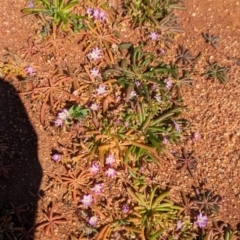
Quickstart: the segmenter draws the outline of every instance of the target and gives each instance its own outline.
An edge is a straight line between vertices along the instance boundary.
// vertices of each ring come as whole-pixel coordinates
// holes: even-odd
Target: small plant
[[[162,1],[154,0],[146,0],[148,1],[142,0],[138,0],[136,1],[126,1],[128,2],[123,5],[127,7],[128,7],[128,14],[132,16],[134,26],[151,25],[157,26],[161,25],[161,21],[174,9],[186,9],[178,3],[182,2],[180,1],[175,1],[169,0],[171,1],[160,0]]]
[[[90,49],[95,46],[100,46],[101,51],[106,51],[111,61],[114,62],[114,57],[110,47],[112,44],[117,46],[121,42],[119,38],[119,34],[113,31],[105,24],[102,24],[98,22],[94,22],[96,23],[86,23],[87,29],[83,34],[84,34],[84,38],[88,44],[85,49],[85,53],[86,52]]]
[[[193,170],[196,170],[197,166],[197,161],[193,156],[194,151],[187,153],[185,149],[183,147],[182,152],[182,156],[180,156],[176,154],[174,155],[177,160],[177,168],[178,170],[187,169],[191,176],[191,177],[195,177],[193,175]]]
[[[36,7],[24,8],[23,11],[25,13],[38,14],[42,14],[44,18],[46,16],[50,16],[52,22],[53,21],[56,26],[58,26],[62,23],[66,28],[74,24],[73,19],[75,20],[83,19],[85,17],[70,13],[73,9],[75,7],[79,4],[79,0],[71,0],[66,2],[65,0],[39,0],[35,2]]]
[[[54,232],[54,228],[58,227],[58,225],[65,224],[67,223],[67,221],[66,219],[61,217],[62,216],[58,214],[54,214],[54,209],[51,205],[48,209],[48,211],[43,213],[46,220],[46,221],[43,222],[37,225],[36,230],[42,229],[43,227],[45,235],[50,235],[53,240],[56,239],[55,236]]]
[[[218,213],[220,209],[220,207],[221,197],[218,195],[213,196],[212,192],[208,190],[204,191],[200,191],[199,189],[195,189],[197,199],[193,201],[198,206],[199,210],[205,213],[205,214],[210,215],[214,213]]]
[[[60,183],[65,184],[67,185],[69,189],[72,194],[73,201],[76,205],[78,201],[77,196],[78,194],[79,196],[79,190],[84,191],[82,192],[88,193],[89,191],[87,187],[89,183],[89,181],[90,173],[85,171],[82,169],[77,173],[75,173],[68,171],[68,175],[64,175],[59,178]]]
[[[173,224],[174,225],[177,218],[177,214],[179,210],[183,209],[179,206],[175,205],[172,201],[168,199],[169,191],[161,192],[158,186],[150,190],[150,192],[148,188],[145,189],[145,193],[140,193],[129,188],[127,190],[129,194],[132,198],[137,204],[134,208],[134,210],[127,220],[133,224],[134,228],[139,228],[141,234],[138,235],[144,239],[158,239],[159,236],[164,235],[173,228]]]
[[[195,60],[195,57],[190,54],[192,53],[188,52],[190,51],[186,49],[182,46],[178,46],[180,47],[177,50],[176,63],[177,65],[180,61],[181,62],[184,64],[182,65],[189,64],[194,60]]]
[[[182,206],[182,210],[180,211],[181,215],[182,213],[186,216],[191,216],[196,215],[195,212],[196,214],[197,207],[195,206],[194,199],[187,195],[183,192],[181,192],[182,202],[182,204],[179,204]]]
[[[217,46],[219,42],[220,38],[216,36],[206,33],[202,33],[202,35],[206,42],[207,43],[211,44],[211,46],[215,48],[216,50],[217,48]]]
[[[204,76],[208,79],[217,79],[221,82],[219,83],[225,83],[228,79],[226,75],[226,74],[229,70],[229,68],[225,67],[223,67],[219,66],[217,62],[211,63],[209,61],[209,64],[206,68],[206,72],[202,75]]]
[[[73,105],[69,110],[65,109],[58,113],[58,117],[56,121],[55,120],[55,125],[58,126],[63,126],[65,124],[71,124],[75,120],[79,121],[83,119],[83,117],[87,116],[89,114],[90,110],[88,109],[84,109],[79,105]]]
[[[89,109],[84,109],[79,105],[73,105],[69,110],[69,112],[72,118],[77,120],[81,120],[84,116],[88,115],[90,111]]]
[[[33,90],[25,92],[21,92],[20,95],[31,95],[34,99],[39,98],[39,97],[43,99],[43,102],[41,107],[40,118],[40,122],[41,122],[43,126],[45,122],[44,118],[45,116],[45,111],[47,107],[48,103],[52,106],[53,106],[58,102],[60,101],[59,97],[60,93],[61,93],[66,96],[67,96],[71,99],[73,99],[78,102],[81,102],[81,99],[68,92],[68,91],[63,89],[63,84],[67,82],[71,78],[56,74],[57,72],[56,70],[51,77],[49,74],[47,78],[48,84],[48,86],[39,87],[33,88]],[[60,78],[56,81],[55,80],[56,78]]]

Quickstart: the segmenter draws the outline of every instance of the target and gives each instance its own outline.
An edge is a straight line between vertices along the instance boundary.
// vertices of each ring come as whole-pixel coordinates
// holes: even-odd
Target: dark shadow
[[[37,204],[39,187],[42,176],[42,170],[38,160],[38,147],[37,136],[29,120],[25,109],[14,87],[7,82],[0,79],[0,240],[11,239],[33,239],[34,231],[35,219]],[[31,228],[33,229],[27,233]]]

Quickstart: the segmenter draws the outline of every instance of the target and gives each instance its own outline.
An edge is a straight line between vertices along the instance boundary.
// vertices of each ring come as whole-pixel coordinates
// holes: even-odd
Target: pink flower
[[[91,189],[95,194],[99,194],[102,193],[102,184],[94,184],[96,185],[92,188]]]
[[[157,86],[156,84],[152,84],[151,88],[152,90],[156,90]]]
[[[179,221],[178,219],[177,224],[177,228],[176,229],[177,231],[181,229],[183,225],[183,224],[180,219]]]
[[[123,205],[122,208],[122,212],[124,213],[128,213],[130,209],[128,205]]]
[[[207,223],[207,218],[208,220],[207,216],[203,216],[201,212],[197,217],[197,221],[195,221],[195,225],[196,224],[201,228],[206,227]]]
[[[169,91],[170,90],[172,86],[172,82],[170,80],[166,79],[164,79],[165,84],[166,82],[166,87]]]
[[[107,16],[105,12],[101,11],[99,13],[99,17],[102,22],[106,21]]]
[[[165,49],[161,49],[160,52],[163,56],[164,55],[166,54],[166,50]]]
[[[57,154],[55,154],[52,156],[52,160],[56,162],[59,162],[61,158],[61,155]]]
[[[97,224],[98,220],[99,219],[95,216],[92,216],[89,220],[89,224],[93,226],[95,226]]]
[[[155,32],[151,32],[149,36],[151,40],[155,41],[158,40],[158,34]]]
[[[93,111],[97,111],[98,109],[98,104],[94,103],[90,106],[90,109]]]
[[[64,121],[63,120],[58,118],[59,119],[54,120],[56,121],[54,122],[57,127],[59,127],[63,125],[64,123]]]
[[[28,7],[31,8],[35,7],[34,6],[34,4],[33,0],[30,0],[29,3]]]
[[[93,163],[89,170],[90,170],[90,173],[94,173],[94,174],[98,172],[99,172],[100,168],[100,167],[97,163]]]
[[[131,91],[129,97],[129,99],[134,98],[136,95],[137,97],[137,95],[135,91]]]
[[[180,125],[174,121],[174,125],[177,132],[180,132],[181,130]]]
[[[96,90],[98,95],[102,95],[106,93],[107,92],[105,86],[100,85]]]
[[[99,19],[100,11],[98,9],[94,9],[92,14],[95,20]]]
[[[169,142],[168,138],[166,137],[164,137],[163,142],[164,144],[168,144]]]
[[[91,52],[87,55],[90,60],[94,60],[95,61],[101,58],[100,54],[101,56],[101,50],[100,49],[96,47],[97,48],[93,48],[92,52]]]
[[[114,155],[108,155],[108,157],[106,159],[106,164],[110,164],[110,165],[114,163],[115,161]]]
[[[135,84],[138,88],[141,84],[140,81],[136,81]]]
[[[94,68],[90,70],[90,75],[94,78],[98,78],[100,75],[100,73],[98,69],[96,68]]]
[[[63,109],[62,112],[58,113],[58,118],[63,120],[64,121],[68,119],[71,115],[67,109]]]
[[[194,141],[198,141],[200,137],[200,133],[199,132],[195,132],[193,135],[193,139]]]
[[[81,201],[85,207],[87,207],[91,205],[93,201],[92,195],[88,194],[90,195],[84,195],[82,200]]]
[[[93,11],[93,9],[91,7],[87,7],[86,12],[87,15],[92,15]]]
[[[156,94],[154,97],[158,103],[161,103],[162,102],[161,97],[161,95],[160,94]]]
[[[30,66],[26,66],[28,67],[25,67],[25,72],[26,70],[27,74],[31,75],[36,72],[35,71],[31,66]]]
[[[114,177],[116,173],[115,169],[111,168],[108,168],[107,172],[106,170],[106,174],[108,177],[112,177],[113,178]]]
[[[62,111],[58,113],[58,117],[55,122],[55,125],[58,126],[58,127],[63,125],[65,121],[67,121],[71,116],[71,115],[68,110],[64,109]]]

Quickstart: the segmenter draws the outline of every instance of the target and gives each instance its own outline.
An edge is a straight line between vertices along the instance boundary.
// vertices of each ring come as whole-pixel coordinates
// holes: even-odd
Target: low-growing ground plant
[[[8,61],[0,64],[0,74],[7,78],[14,76],[17,82],[30,76],[33,80],[30,89],[21,92],[20,96],[31,96],[31,101],[39,100],[41,124],[47,123],[46,113],[49,109],[50,119],[48,123],[50,129],[60,136],[71,136],[66,144],[58,142],[52,152],[51,159],[56,168],[60,166],[64,172],[50,176],[52,183],[46,189],[55,188],[64,194],[56,197],[74,211],[78,219],[77,231],[67,236],[70,240],[83,239],[110,240],[114,239],[165,240],[236,240],[239,234],[227,224],[217,219],[221,208],[221,197],[201,188],[195,188],[195,193],[181,191],[181,200],[172,195],[170,187],[163,190],[157,176],[162,173],[162,163],[169,165],[174,156],[177,170],[187,170],[193,178],[199,161],[193,156],[194,151],[187,152],[184,147],[179,155],[172,148],[183,140],[188,121],[181,117],[185,108],[181,89],[185,86],[194,88],[195,66],[201,54],[194,56],[183,46],[178,47],[175,60],[167,61],[165,57],[166,51],[161,48],[164,43],[171,50],[171,43],[176,33],[181,31],[178,20],[174,13],[175,9],[184,9],[180,0],[123,0],[119,6],[106,1],[50,0],[39,0],[31,3],[23,12],[37,15],[41,20],[41,27],[34,36],[28,38],[28,46],[21,49],[21,58],[28,62],[34,56],[47,60],[47,69],[43,73],[36,71],[32,65],[23,65],[15,61]],[[28,206],[11,203],[5,209],[0,206],[0,240],[5,239],[33,239],[35,226],[24,226],[22,216]],[[53,239],[58,239],[56,227],[67,224],[69,219],[55,212],[51,203],[43,214],[43,220],[36,224],[36,230],[40,230]],[[208,65],[203,76],[209,79],[217,78],[221,83],[225,82],[228,69],[215,62]],[[76,39],[77,55],[70,56],[81,60],[77,67],[71,64],[70,57],[60,54],[66,43],[73,44]],[[124,42],[124,26],[139,33],[142,38],[141,42]],[[12,166],[0,161],[0,177],[9,178]],[[219,38],[209,34],[203,34],[204,39],[216,49]],[[0,136],[0,159],[4,158],[8,146]],[[80,9],[82,15],[74,14]]]
[[[217,49],[218,43],[219,45],[220,38],[216,36],[212,35],[208,33],[202,33],[202,35],[206,42],[207,43],[211,44],[212,47],[216,49]]]
[[[159,1],[155,0],[151,1],[145,1],[141,0],[135,1],[130,1],[126,0],[124,5],[125,5],[126,9],[128,6],[128,15],[132,16],[133,20],[133,24],[136,26],[141,26],[154,25],[157,27],[161,25],[161,21],[174,9],[185,9],[185,7],[180,5],[180,1]]]
[[[79,22],[78,21],[85,18],[82,16],[71,13],[71,11],[79,4],[79,0],[39,0],[30,5],[28,8],[24,8],[23,11],[24,13],[37,14],[41,14],[43,18],[47,21],[53,22],[56,26],[60,26],[62,24],[63,29],[68,29],[68,30],[74,26],[76,31],[76,27],[78,28],[83,25]],[[50,19],[47,18],[50,17]]]
[[[206,72],[202,75],[208,79],[217,79],[221,82],[219,83],[225,83],[228,79],[227,75],[226,75],[229,70],[229,68],[227,67],[221,67],[217,62],[209,63],[211,62],[207,63],[210,65],[206,66]]]

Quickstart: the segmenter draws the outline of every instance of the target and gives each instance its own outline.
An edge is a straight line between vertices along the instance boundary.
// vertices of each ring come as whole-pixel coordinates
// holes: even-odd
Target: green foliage
[[[181,207],[176,205],[168,198],[169,194],[169,191],[164,192],[160,191],[159,186],[150,189],[146,188],[143,193],[141,193],[128,187],[127,190],[132,199],[136,202],[136,204],[131,215],[127,219],[135,229],[136,228],[140,230],[142,239],[149,239],[153,240],[155,239],[159,239],[159,236],[163,236],[166,235],[166,232],[170,231],[175,227],[177,216],[178,211],[182,209]]]
[[[79,105],[74,105],[69,109],[69,113],[70,113],[72,118],[77,120],[81,120],[84,116],[87,116],[90,112],[90,110],[88,109],[81,109],[83,108]]]
[[[215,63],[209,63],[209,64],[206,68],[206,72],[202,75],[204,76],[208,79],[217,79],[222,83],[226,82],[228,79],[226,75],[226,74],[229,70],[229,68],[225,67],[223,67],[219,66],[217,62],[213,62]]]
[[[85,17],[70,13],[73,9],[75,7],[79,4],[79,0],[71,0],[66,2],[65,0],[39,0],[35,2],[36,7],[32,8],[27,8],[23,9],[23,12],[26,13],[37,14],[41,14],[44,16],[50,16],[52,21],[58,26],[62,23],[67,28],[72,25],[74,25],[75,29],[81,27],[79,26],[83,26],[78,22],[80,18],[81,20]]]
[[[126,57],[118,63],[106,68],[102,75],[105,81],[113,78],[117,80],[115,88],[120,88],[121,94],[124,98],[121,103],[121,111],[117,113],[116,120],[120,120],[126,124],[114,127],[115,137],[122,142],[123,145],[128,146],[123,155],[125,163],[131,161],[136,163],[142,160],[158,162],[156,156],[164,151],[164,140],[168,140],[171,143],[178,142],[181,137],[181,130],[176,128],[174,119],[178,117],[182,110],[181,101],[181,97],[173,91],[167,85],[169,81],[174,88],[174,83],[175,79],[179,88],[178,70],[175,66],[158,61],[156,56],[152,53],[140,51],[142,46],[134,47],[130,44],[124,43],[118,47],[123,51],[127,48],[127,53]],[[109,125],[108,121],[104,119],[106,124],[104,134],[109,134],[113,126]],[[184,121],[177,120],[179,125],[184,126]]]
[[[136,26],[149,25],[159,26],[162,22],[161,21],[174,9],[184,9],[184,7],[180,5],[180,1],[170,0],[135,0],[133,1],[125,1],[125,5],[128,9],[128,14],[132,16],[133,20],[133,24]]]
[[[146,88],[146,84],[156,84],[160,87],[167,85],[160,81],[164,76],[170,75],[175,78],[177,74],[177,69],[172,65],[168,65],[162,62],[157,61],[157,57],[153,53],[147,52],[141,52],[142,46],[133,47],[129,44],[123,44],[118,47],[123,50],[125,46],[128,50],[128,53],[126,59],[122,59],[118,64],[114,64],[112,68],[106,69],[103,73],[103,77],[106,79],[108,75],[112,74],[116,77],[119,83],[124,86],[133,86],[135,83],[135,81],[140,81],[143,85],[142,90],[146,98],[148,98],[148,94],[143,88]]]
[[[229,225],[223,222],[219,221],[218,222],[214,221],[213,220],[212,226],[211,228],[207,230],[204,234],[200,233],[199,236],[195,239],[200,240],[235,240],[239,239],[239,231],[233,231],[229,226]]]

